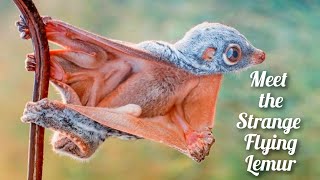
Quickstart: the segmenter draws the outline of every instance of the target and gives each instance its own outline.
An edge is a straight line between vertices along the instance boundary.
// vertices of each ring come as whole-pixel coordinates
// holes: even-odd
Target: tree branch
[[[35,58],[37,63],[35,74],[33,94],[33,101],[35,102],[47,97],[48,93],[49,79],[50,72],[49,71],[49,51],[48,42],[46,37],[45,28],[44,24],[35,6],[31,0],[13,0],[13,1],[19,9],[22,14],[22,17],[26,24],[29,30],[33,45]],[[41,180],[42,178],[43,154],[44,128],[31,123],[30,128],[29,146],[28,169],[28,180]]]

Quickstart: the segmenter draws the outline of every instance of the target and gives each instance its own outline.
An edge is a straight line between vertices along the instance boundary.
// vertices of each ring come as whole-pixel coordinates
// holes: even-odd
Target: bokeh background
[[[151,1],[143,0],[132,1],[128,0],[114,0],[110,1],[98,0],[85,1],[75,0],[36,0],[35,2],[41,14],[48,15],[94,32],[111,38],[134,42],[153,39],[174,42],[183,36],[185,32],[195,25],[204,21],[219,22],[235,27],[247,37],[254,45],[267,53],[267,60],[261,65],[240,73],[225,75],[218,102],[214,133],[216,140],[209,157],[201,164],[196,163],[174,150],[159,144],[144,140],[134,141],[123,141],[116,139],[108,139],[92,160],[86,163],[81,163],[66,157],[62,157],[53,153],[49,141],[52,132],[46,131],[44,171],[44,179],[75,179],[79,180],[98,179],[252,179],[256,178],[246,171],[247,166],[244,160],[249,154],[255,154],[256,158],[279,159],[296,159],[298,163],[294,167],[292,172],[270,172],[262,173],[258,178],[267,179],[320,179],[320,141],[319,135],[320,123],[319,116],[320,94],[320,50],[319,46],[320,38],[320,1],[316,0],[286,1],[261,1],[192,0],[190,1],[174,0]],[[0,0],[0,7],[0,129],[0,179],[26,179],[28,135],[29,126],[21,123],[19,119],[22,113],[25,103],[31,99],[33,80],[33,75],[24,71],[24,62],[25,54],[32,51],[31,42],[20,40],[14,23],[18,18],[19,12],[10,0]],[[303,118],[301,128],[292,132],[288,136],[284,136],[282,131],[237,130],[238,115],[241,111],[261,117],[298,117]],[[260,151],[246,152],[243,137],[249,132],[257,132],[270,139],[275,132],[280,138],[299,138],[297,154],[291,157],[285,152],[272,152],[266,157],[262,157]],[[286,88],[251,88],[249,74],[255,70],[266,70],[272,75],[280,75],[286,71],[289,76]],[[275,110],[259,110],[258,105],[258,99],[261,93],[271,92],[275,96],[283,96],[285,100],[284,108]],[[51,89],[51,98],[58,98],[55,91]]]

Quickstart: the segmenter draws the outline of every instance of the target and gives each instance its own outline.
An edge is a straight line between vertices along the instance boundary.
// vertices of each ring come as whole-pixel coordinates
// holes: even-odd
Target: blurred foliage
[[[92,179],[253,179],[254,177],[246,171],[245,157],[252,153],[258,156],[260,152],[249,152],[245,151],[244,135],[252,131],[246,130],[238,130],[235,125],[238,120],[238,113],[245,112],[263,117],[302,117],[302,127],[285,137],[299,138],[298,152],[291,158],[285,153],[272,152],[267,158],[291,159],[296,158],[298,162],[292,172],[284,173],[267,172],[258,177],[265,179],[319,179],[320,175],[319,153],[320,147],[319,132],[320,78],[320,53],[319,49],[320,35],[320,2],[316,0],[290,0],[256,1],[194,0],[187,1],[178,0],[174,1],[170,0],[155,1],[139,0],[135,1],[123,0],[102,1],[94,0],[89,1],[69,0],[36,0],[35,2],[40,12],[44,15],[49,15],[96,33],[115,39],[136,42],[152,39],[158,39],[173,42],[182,37],[185,32],[193,26],[204,21],[222,22],[236,28],[246,36],[255,46],[266,51],[267,59],[263,64],[235,75],[231,74],[226,75],[220,93],[217,110],[214,132],[216,141],[209,157],[202,164],[197,164],[174,150],[159,144],[143,140],[130,142],[113,139],[107,140],[93,159],[86,163],[81,163],[66,157],[60,157],[52,152],[49,142],[51,132],[47,131],[46,138],[44,172],[44,179],[75,179],[79,180]],[[32,92],[33,75],[24,71],[24,57],[27,52],[32,52],[31,42],[20,40],[14,23],[18,18],[18,11],[10,0],[0,0],[0,7],[0,85],[0,112],[1,116],[0,139],[1,144],[0,163],[0,179],[24,179],[26,175],[28,135],[28,126],[19,122],[19,118],[26,102],[30,100]],[[289,73],[288,87],[283,89],[279,88],[251,88],[249,74],[255,70],[266,70],[272,75],[279,75],[285,72]],[[285,107],[277,110],[260,110],[257,105],[260,94],[270,92],[275,96],[283,96],[285,100]],[[260,131],[264,135],[270,138],[274,132],[283,137],[282,131]],[[52,90],[52,98],[58,98]]]

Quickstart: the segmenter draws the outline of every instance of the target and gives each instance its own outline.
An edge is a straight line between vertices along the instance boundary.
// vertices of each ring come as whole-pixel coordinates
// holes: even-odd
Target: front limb
[[[90,150],[92,139],[92,134],[96,137],[101,137],[101,132],[91,131],[90,127],[95,126],[99,123],[112,130],[117,129],[119,133],[124,132],[165,144],[176,149],[194,159],[199,162],[199,160],[192,157],[188,151],[183,134],[170,120],[168,116],[163,116],[152,118],[135,118],[141,114],[141,108],[136,105],[128,105],[118,108],[113,109],[94,107],[81,106],[69,104],[63,104],[57,101],[42,100],[35,103],[28,103],[26,108],[22,117],[22,122],[31,122],[53,130],[63,132],[73,139],[73,141],[80,148],[77,153],[91,154],[95,151]]]
[[[210,128],[206,128],[199,131],[194,130],[190,125],[188,121],[186,121],[185,112],[184,114],[183,108],[181,104],[177,104],[172,112],[171,117],[172,121],[183,131],[186,141],[186,142],[190,155],[194,157],[199,161],[203,160],[209,153],[210,149],[213,144],[215,140],[214,139]]]
[[[59,153],[68,155],[77,159],[88,159],[105,139],[110,136],[117,136],[123,139],[136,139],[138,137],[107,127],[103,126],[73,110],[65,107],[65,104],[55,101],[49,101],[48,99],[44,99],[35,103],[31,102],[27,103],[25,110],[21,119],[24,122],[30,122],[52,130],[55,132],[52,142],[55,151]],[[126,113],[137,116],[141,113],[141,109],[136,105],[128,105],[121,108],[111,110],[105,109],[109,111],[121,113]]]

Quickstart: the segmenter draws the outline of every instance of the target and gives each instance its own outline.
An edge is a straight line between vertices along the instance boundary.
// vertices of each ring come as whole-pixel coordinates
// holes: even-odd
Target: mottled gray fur
[[[86,159],[90,157],[96,150],[103,141],[108,137],[119,137],[122,139],[138,139],[138,137],[130,134],[126,133],[104,126],[73,110],[63,107],[54,101],[49,101],[48,99],[44,99],[40,101],[35,103],[28,103],[25,109],[24,113],[22,117],[22,121],[30,123],[31,122],[43,127],[50,129],[56,132],[55,136],[52,143],[54,148],[57,152],[71,156],[78,159]],[[76,140],[80,140],[84,143],[88,150],[87,152],[81,152],[80,148],[76,142]],[[66,134],[70,135],[73,137],[66,136]]]
[[[233,72],[251,66],[249,61],[252,54],[255,49],[246,38],[235,29],[231,27],[222,24],[205,22],[196,26],[187,32],[183,38],[174,44],[160,41],[147,41],[139,43],[137,47],[145,50],[156,56],[163,61],[168,61],[185,70],[197,75],[203,75],[219,73]],[[229,65],[224,62],[223,57],[227,47],[230,44],[237,44],[241,47],[242,53],[242,59],[236,65]],[[213,62],[205,61],[201,57],[206,48],[211,47],[216,49]]]

